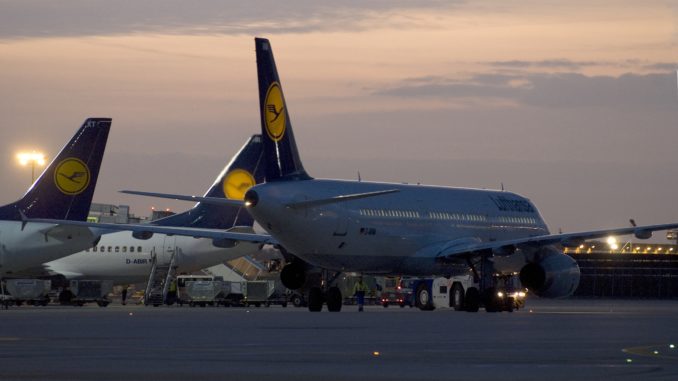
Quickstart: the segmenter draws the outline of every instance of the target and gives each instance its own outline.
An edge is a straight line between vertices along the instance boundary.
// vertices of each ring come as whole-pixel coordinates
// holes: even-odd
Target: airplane
[[[202,239],[198,239],[188,236],[157,234],[147,231],[134,232],[97,229],[97,233],[104,233],[98,243],[72,255],[43,264],[40,269],[36,269],[27,275],[36,276],[54,276],[68,279],[111,280],[116,284],[129,284],[146,282],[149,278],[152,264],[152,257],[155,256],[158,263],[169,263],[173,255],[177,272],[192,272],[256,252],[259,248],[258,243]],[[253,185],[263,181],[264,175],[262,160],[262,140],[260,135],[251,136],[239,151],[220,173],[204,196],[242,200],[246,191]],[[164,227],[184,227],[222,229],[240,232],[252,232],[253,218],[244,210],[244,206],[220,205],[215,206],[198,203],[190,210],[151,222],[152,225]]]
[[[88,118],[70,140],[19,201],[0,207],[0,277],[11,277],[18,272],[79,251],[91,246],[99,238],[87,228],[60,224],[44,223],[26,224],[25,219],[32,218],[84,221],[88,215],[112,120],[108,118]]]
[[[322,283],[310,289],[308,303],[310,311],[321,311],[324,303],[331,312],[341,311],[342,297],[340,290],[332,284],[332,272],[356,272],[364,274],[420,276],[451,276],[473,272],[480,286],[467,288],[454,302],[467,311],[476,312],[482,304],[492,304],[496,295],[492,275],[519,272],[521,283],[537,296],[552,298],[567,297],[574,292],[579,282],[580,271],[575,260],[564,254],[562,248],[579,246],[585,240],[610,236],[634,234],[638,239],[650,239],[652,232],[677,228],[678,223],[626,227],[582,232],[551,234],[536,206],[527,198],[509,191],[312,178],[303,167],[293,133],[290,115],[277,71],[270,42],[262,38],[255,38],[259,88],[261,129],[264,142],[265,183],[252,186],[245,195],[244,204],[255,219],[271,236],[218,232],[196,229],[175,233],[233,240],[265,241],[278,245],[294,258],[282,270],[281,279],[286,288],[295,289],[304,284],[307,273],[314,267],[322,268],[326,274]],[[140,191],[122,191],[125,193],[215,204],[233,204],[234,200]],[[430,296],[424,288],[415,291],[417,301]]]

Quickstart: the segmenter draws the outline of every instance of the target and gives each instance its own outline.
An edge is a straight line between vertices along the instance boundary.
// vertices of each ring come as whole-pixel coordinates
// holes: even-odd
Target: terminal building
[[[665,244],[629,242],[625,243],[590,241],[574,249],[565,249],[565,253],[571,256],[577,261],[581,271],[580,285],[573,296],[577,297],[667,299],[678,298],[678,244]],[[667,238],[674,240],[676,236],[676,232],[668,232]]]

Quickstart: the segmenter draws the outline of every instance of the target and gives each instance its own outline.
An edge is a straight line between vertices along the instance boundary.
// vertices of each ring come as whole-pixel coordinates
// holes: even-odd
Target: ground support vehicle
[[[383,307],[386,308],[392,305],[397,305],[402,308],[406,306],[413,307],[412,300],[412,289],[403,287],[401,280],[401,277],[384,277],[380,300]]]
[[[70,292],[70,296],[69,303],[79,306],[83,306],[85,303],[96,302],[101,307],[107,307],[111,302],[108,296],[113,291],[113,281],[109,280],[71,280],[69,290],[61,292],[63,293],[61,294]],[[65,299],[60,296],[60,300],[65,300]]]
[[[412,295],[412,303],[421,309],[427,311],[439,308],[452,308],[458,311],[476,312],[483,306],[487,312],[499,312],[506,311],[510,312],[523,307],[527,291],[519,286],[519,282],[516,275],[492,276],[492,283],[482,289],[473,274],[453,277],[425,278],[411,278],[403,281],[404,287],[410,288],[414,291]]]
[[[222,281],[222,292],[218,296],[218,304],[226,307],[233,306],[242,306],[244,297],[243,284],[246,282],[230,281]]]
[[[192,307],[197,306],[204,307],[208,305],[213,306],[218,304],[219,295],[223,293],[223,281],[211,280],[196,280],[185,282],[179,302],[180,306],[185,303]]]
[[[51,280],[31,279],[9,279],[5,281],[5,289],[6,293],[3,297],[3,302],[6,304],[14,304],[19,306],[25,303],[37,306],[45,306],[50,302],[49,295],[51,287]]]
[[[271,298],[274,294],[275,290],[275,282],[271,280],[263,280],[259,281],[249,281],[245,282],[244,295],[243,303],[247,306],[252,305],[258,307],[262,305],[270,306],[271,302]]]

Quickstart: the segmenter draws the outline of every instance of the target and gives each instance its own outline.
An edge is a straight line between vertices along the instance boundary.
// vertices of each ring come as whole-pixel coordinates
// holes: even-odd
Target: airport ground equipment
[[[218,305],[231,306],[239,306],[243,305],[245,282],[231,281],[224,281],[222,277],[217,277],[210,275],[181,275],[176,278],[177,286],[177,291],[176,302],[181,306],[187,304],[190,306],[214,306]]]
[[[113,281],[109,280],[71,280],[69,289],[72,296],[70,303],[80,306],[84,305],[85,303],[96,302],[101,307],[105,307],[111,302],[107,295],[113,291]]]
[[[175,247],[170,257],[169,261],[162,261],[154,250],[152,254],[152,264],[144,297],[144,304],[156,307],[166,303],[172,304],[173,301],[169,301],[167,297],[170,286],[171,283],[175,281],[175,273],[176,271],[175,260],[177,253],[180,249]]]
[[[386,308],[392,305],[396,305],[402,308],[406,306],[413,307],[412,289],[403,287],[402,281],[402,277],[384,277],[380,299],[382,307]]]
[[[271,298],[274,294],[275,290],[275,282],[271,280],[262,280],[260,281],[251,281],[245,282],[244,295],[245,296],[243,302],[247,305],[253,305],[257,307],[264,305],[269,306],[271,303]]]
[[[226,307],[233,306],[242,306],[244,297],[244,290],[243,292],[245,282],[239,281],[222,281],[222,293],[220,294],[218,302],[222,305]]]
[[[524,307],[526,290],[520,287],[517,276],[495,276],[492,287],[481,288],[475,277],[471,274],[451,277],[423,278],[411,278],[402,280],[402,288],[406,290],[412,290],[410,302],[423,311],[429,311],[439,308],[452,308],[457,311],[477,312],[482,306],[488,312],[499,312],[506,311],[511,312]]]
[[[51,287],[51,280],[31,279],[9,279],[5,281],[5,287],[7,294],[3,296],[5,303],[12,304],[21,305],[25,303],[37,306],[45,306],[50,302],[49,295]]]
[[[187,281],[184,288],[185,294],[185,299],[181,299],[188,302],[189,306],[196,306],[198,305],[204,307],[208,305],[213,306],[218,303],[217,299],[223,291],[222,281],[208,280]]]

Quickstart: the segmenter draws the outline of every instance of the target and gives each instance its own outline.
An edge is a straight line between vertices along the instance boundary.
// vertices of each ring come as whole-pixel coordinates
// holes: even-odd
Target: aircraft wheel
[[[327,293],[327,303],[328,311],[333,312],[340,312],[342,305],[342,296],[341,292],[338,287],[330,287]]]
[[[421,310],[425,311],[429,311],[434,309],[432,302],[432,298],[427,286],[423,283],[418,286],[416,293],[416,304]]]
[[[451,291],[450,300],[450,306],[454,308],[455,311],[462,311],[464,308],[464,291],[463,286],[459,283],[454,283]]]
[[[318,312],[322,310],[323,298],[321,290],[319,287],[312,287],[309,291],[309,298],[308,305],[309,311],[314,312]]]
[[[477,288],[471,287],[466,290],[465,301],[465,310],[468,312],[476,312],[479,310],[480,300],[480,294]]]
[[[295,294],[291,296],[291,303],[296,307],[301,307],[303,303],[302,297],[298,294]]]

